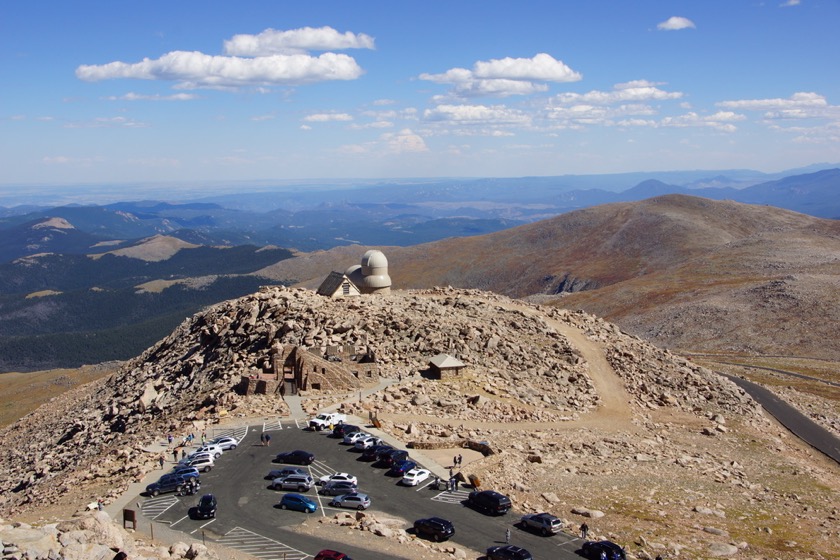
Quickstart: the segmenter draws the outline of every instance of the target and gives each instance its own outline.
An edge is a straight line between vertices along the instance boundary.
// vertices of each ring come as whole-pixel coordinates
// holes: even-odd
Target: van
[[[511,509],[512,505],[511,500],[507,496],[494,491],[487,490],[483,491],[474,491],[469,494],[467,502],[472,507],[489,515],[504,515]]]

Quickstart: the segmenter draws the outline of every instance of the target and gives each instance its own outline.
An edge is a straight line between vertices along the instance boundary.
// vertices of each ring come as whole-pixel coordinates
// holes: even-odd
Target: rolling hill
[[[441,285],[478,289],[579,309],[601,316],[658,345],[678,350],[795,355],[840,360],[840,343],[835,334],[840,312],[840,222],[816,218],[777,208],[679,195],[667,195],[636,202],[610,204],[572,212],[550,219],[482,236],[452,239],[410,247],[381,247],[389,261],[389,271],[395,288],[420,288]],[[289,259],[257,272],[262,275],[315,288],[331,270],[343,270],[359,261],[364,247],[344,247]]]

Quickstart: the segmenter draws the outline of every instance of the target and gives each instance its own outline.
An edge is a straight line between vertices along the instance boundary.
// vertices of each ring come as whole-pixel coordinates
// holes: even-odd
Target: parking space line
[[[278,418],[277,420],[268,421],[264,421],[262,430],[263,432],[274,431],[279,431],[284,429],[281,422]]]
[[[417,488],[418,489],[414,490],[418,492],[425,489],[435,482],[434,481],[433,479],[424,485]]]
[[[170,527],[174,527],[177,524],[186,519],[190,516],[186,515],[181,518],[175,521],[170,523]]]
[[[274,539],[261,535],[240,527],[236,527],[216,541],[225,546],[239,550],[264,560],[284,558],[288,560],[303,560],[311,555],[296,549]]]
[[[190,534],[192,534],[199,530],[203,529],[207,526],[215,522],[217,520],[214,518],[190,532]]]
[[[446,503],[459,504],[468,498],[469,494],[470,493],[466,491],[459,490],[454,492],[446,491],[441,492],[431,498],[432,501],[436,501]]]
[[[151,519],[156,519],[175,504],[179,502],[176,497],[170,496],[162,497],[150,498],[144,501],[140,509],[144,516]]]

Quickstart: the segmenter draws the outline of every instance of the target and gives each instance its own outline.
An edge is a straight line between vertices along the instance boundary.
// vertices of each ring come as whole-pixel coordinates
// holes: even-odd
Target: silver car
[[[305,492],[312,488],[314,482],[311,476],[307,475],[291,475],[280,478],[274,479],[272,483],[271,488],[275,490],[296,490],[299,492]]]
[[[360,493],[351,493],[334,497],[329,505],[335,507],[340,507],[360,510],[364,510],[370,507],[371,501],[368,495]]]

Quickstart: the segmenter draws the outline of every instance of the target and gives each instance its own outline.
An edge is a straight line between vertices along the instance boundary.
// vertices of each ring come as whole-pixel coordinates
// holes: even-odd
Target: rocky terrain
[[[0,432],[0,441],[8,452],[0,456],[0,517],[46,523],[104,494],[108,502],[153,468],[155,456],[144,451],[155,438],[168,431],[185,433],[194,423],[287,409],[277,398],[243,398],[233,391],[241,376],[262,370],[279,345],[295,344],[321,351],[329,345],[348,344],[376,356],[381,375],[397,381],[386,390],[361,400],[311,393],[304,404],[312,411],[333,403],[364,418],[375,413],[386,431],[420,447],[457,450],[468,441],[485,441],[493,453],[470,462],[467,468],[488,486],[510,494],[518,511],[548,510],[563,518],[571,531],[585,519],[596,533],[622,542],[637,559],[658,554],[699,558],[726,556],[745,558],[827,558],[838,557],[840,470],[767,418],[750,398],[724,377],[625,333],[614,325],[586,313],[524,303],[487,292],[439,288],[331,301],[308,290],[271,287],[246,297],[221,303],[183,322],[173,333],[107,378],[62,395]],[[454,355],[468,366],[460,376],[439,380],[427,378],[428,360],[440,351]]]

